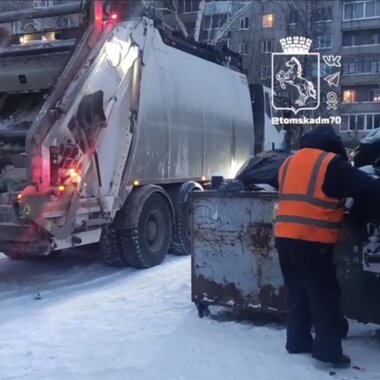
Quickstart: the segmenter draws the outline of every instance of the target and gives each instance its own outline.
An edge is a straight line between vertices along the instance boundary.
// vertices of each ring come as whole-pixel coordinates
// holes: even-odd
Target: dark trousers
[[[277,238],[276,243],[285,284],[288,290],[289,311],[287,325],[287,337],[286,348],[290,353],[311,352],[316,359],[327,362],[334,361],[342,354],[341,335],[342,327],[341,296],[340,288],[336,274],[336,269],[333,259],[334,245],[308,242],[299,240],[281,238]],[[313,342],[311,331],[312,323],[315,328],[315,338]]]

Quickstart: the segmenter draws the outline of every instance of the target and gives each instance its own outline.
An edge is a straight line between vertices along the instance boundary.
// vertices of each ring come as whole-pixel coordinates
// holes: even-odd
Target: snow
[[[12,262],[0,257],[0,298],[2,305],[0,312],[1,335],[0,346],[0,380],[7,380],[175,380],[270,380],[373,379],[380,379],[379,364],[380,343],[372,337],[377,326],[352,323],[349,338],[343,343],[346,351],[360,369],[334,370],[336,374],[329,376],[330,369],[321,368],[307,355],[289,355],[284,351],[285,331],[282,325],[259,325],[252,322],[236,322],[229,318],[198,317],[196,309],[191,300],[190,257],[169,257],[161,266],[142,271],[116,269],[105,267],[89,255],[77,259],[73,256],[68,258],[59,258],[57,262],[39,263]],[[40,300],[33,299],[38,292],[42,295]]]

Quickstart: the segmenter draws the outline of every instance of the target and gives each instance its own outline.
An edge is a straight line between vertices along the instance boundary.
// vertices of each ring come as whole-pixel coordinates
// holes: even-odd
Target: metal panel
[[[193,207],[193,257],[192,264],[193,282],[192,297],[194,302],[199,303],[203,302],[221,305],[228,305],[243,309],[255,308],[260,307],[279,310],[285,310],[285,298],[283,284],[277,255],[274,246],[274,240],[273,229],[275,198],[272,194],[258,193],[242,193],[230,195],[216,192],[203,192],[192,197]]]
[[[212,191],[191,193],[192,209],[192,300],[201,308],[204,304],[231,306],[241,310],[248,310],[257,308],[286,312],[286,295],[276,250],[274,246],[273,224],[277,199],[277,194],[245,192],[231,194]],[[368,239],[372,242],[372,251],[380,250],[380,233],[376,230],[368,233],[366,225],[359,225],[347,217],[341,241],[337,244],[335,252],[339,279],[343,295],[343,310],[347,317],[360,321],[380,324],[380,269],[377,263],[368,263],[369,248]]]
[[[227,177],[234,177],[235,173],[253,151],[253,122],[250,96],[246,77],[239,73],[167,45],[162,40],[160,33],[155,29],[152,34],[148,28],[144,51],[138,122],[133,144],[133,160],[129,160],[128,176],[131,182],[136,179],[152,183],[152,179],[164,180],[169,179],[173,182],[186,178],[210,177],[217,172]]]
[[[63,70],[72,52],[69,50],[63,52],[59,51],[50,53],[44,52],[37,55],[32,54],[30,55],[20,55],[16,57],[12,57],[2,58],[0,54],[0,92],[19,92],[34,91],[44,89],[48,89],[56,83],[57,79]]]

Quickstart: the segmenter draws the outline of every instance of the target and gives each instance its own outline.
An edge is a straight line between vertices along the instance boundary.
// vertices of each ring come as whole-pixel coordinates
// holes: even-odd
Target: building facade
[[[272,52],[281,52],[280,39],[289,36],[304,36],[312,39],[312,50],[324,55],[342,55],[337,81],[338,87],[334,89],[338,97],[337,109],[333,114],[341,116],[342,122],[338,129],[347,144],[355,146],[360,138],[369,131],[380,127],[380,0],[196,0],[144,0],[146,5],[154,6],[157,14],[169,28],[183,33],[202,42],[218,46],[225,46],[242,55],[244,68],[250,83],[260,83],[270,87],[272,83]],[[33,32],[48,28],[70,28],[80,22],[77,16],[69,16],[28,22],[15,22],[11,27],[13,33]],[[14,7],[18,4],[27,4],[31,7],[45,7],[79,0],[29,0],[21,2],[17,0],[2,0],[0,4],[0,11],[5,11],[4,7]],[[321,107],[317,110],[321,115],[331,114],[326,104],[329,87],[327,82],[321,79]],[[320,65],[320,76],[323,78],[332,73],[332,69],[322,61]],[[317,70],[314,66],[308,70]]]
[[[336,43],[339,44],[339,50],[342,57],[342,77],[341,82],[342,118],[341,133],[348,139],[355,139],[367,132],[380,127],[380,0],[345,1],[336,6],[337,17],[341,22],[341,26]]]
[[[338,97],[337,109],[333,114],[342,116],[342,122],[338,129],[346,144],[355,146],[360,138],[369,131],[380,127],[380,0],[295,0],[291,1],[271,0],[235,1],[217,0],[176,0],[178,17],[183,21],[191,37],[199,24],[199,41],[214,44],[224,44],[242,55],[245,70],[250,83],[262,83],[270,88],[272,80],[272,67],[271,60],[272,52],[281,52],[280,38],[297,35],[308,37],[313,41],[311,50],[326,55],[342,56],[337,82],[338,87],[334,89]],[[329,83],[321,79],[321,107],[319,111],[322,115],[331,114],[326,105]],[[164,19],[173,28],[179,30],[174,15],[167,12]],[[332,73],[332,69],[322,61],[320,65],[320,74],[322,78]],[[166,4],[169,8],[174,0],[167,0]]]

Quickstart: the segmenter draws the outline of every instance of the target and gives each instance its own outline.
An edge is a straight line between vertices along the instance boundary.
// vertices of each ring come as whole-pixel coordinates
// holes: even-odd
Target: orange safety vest
[[[324,194],[322,189],[328,165],[336,155],[318,149],[304,148],[292,156],[287,158],[279,170],[279,201],[276,215],[275,236],[324,243],[336,243],[339,239],[340,229],[343,219],[343,207],[342,202],[335,198],[328,197]]]

